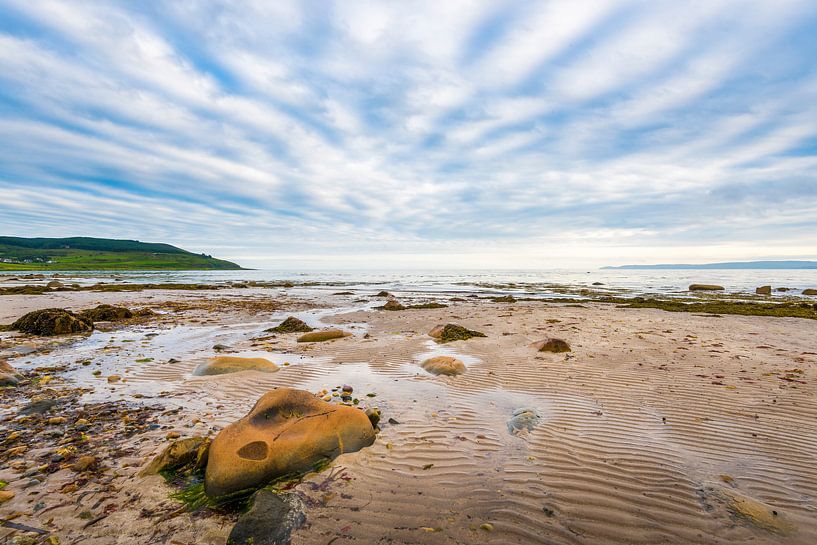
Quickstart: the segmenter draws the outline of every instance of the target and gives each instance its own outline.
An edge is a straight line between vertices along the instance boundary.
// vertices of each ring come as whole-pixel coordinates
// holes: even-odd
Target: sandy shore
[[[387,312],[372,308],[383,301],[362,293],[338,296],[304,290],[256,290],[205,292],[148,291],[135,293],[62,292],[37,296],[0,296],[0,324],[36,308],[65,307],[77,310],[102,302],[152,308],[163,313],[150,322],[103,329],[88,337],[42,340],[0,333],[0,355],[21,370],[51,367],[49,381],[3,391],[0,400],[0,442],[5,446],[20,408],[38,393],[85,388],[76,403],[115,403],[118,408],[153,407],[150,418],[158,424],[126,438],[114,425],[90,441],[104,468],[81,484],[70,467],[39,474],[36,469],[57,447],[58,432],[48,445],[46,432],[21,455],[0,458],[0,478],[15,497],[0,506],[0,518],[59,537],[59,543],[107,544],[128,543],[224,544],[236,516],[208,511],[189,513],[168,496],[175,490],[159,477],[140,478],[135,475],[167,442],[167,433],[209,435],[244,415],[262,393],[281,385],[314,391],[347,383],[371,398],[384,414],[382,427],[374,446],[336,459],[329,470],[309,476],[294,489],[308,505],[306,526],[293,533],[293,544],[440,543],[658,544],[815,543],[817,518],[817,321],[793,318],[699,315],[591,304],[576,306],[531,302],[499,303],[470,299],[450,303],[448,308]],[[214,354],[214,345],[223,345],[222,353],[266,357],[282,366],[277,373],[246,372],[212,377],[191,376],[192,369]],[[316,326],[338,325],[354,335],[325,343],[297,344],[293,335],[270,336],[262,331],[293,314]],[[488,336],[438,346],[427,334],[434,325],[452,322],[484,332]],[[466,373],[455,377],[429,375],[418,364],[431,355],[453,355],[466,363]],[[507,421],[519,408],[535,409],[541,419],[530,432],[510,433]],[[568,340],[573,351],[561,354],[539,353],[529,345],[550,336]],[[769,524],[740,511],[754,500],[775,513]],[[1,527],[0,543],[22,536],[25,530]],[[59,414],[71,421],[75,404]],[[113,384],[104,379],[113,373],[125,379]]]

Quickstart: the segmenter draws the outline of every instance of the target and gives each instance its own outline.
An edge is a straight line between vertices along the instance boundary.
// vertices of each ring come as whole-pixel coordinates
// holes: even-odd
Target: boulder
[[[230,356],[217,356],[200,365],[195,369],[193,374],[197,376],[206,376],[226,374],[250,370],[265,372],[275,372],[280,369],[276,364],[264,358],[253,358]]]
[[[693,284],[688,287],[689,291],[720,291],[726,289],[722,286],[717,285],[701,284]]]
[[[275,327],[267,329],[266,332],[286,333],[299,332],[310,332],[314,329],[301,320],[293,316],[289,316],[285,320]]]
[[[438,375],[456,376],[465,372],[466,368],[463,362],[453,357],[447,356],[439,356],[424,360],[421,364],[421,367],[425,370],[433,374]]]
[[[803,290],[802,294],[808,296],[817,296],[817,289],[807,289]]]
[[[112,321],[116,321],[133,318],[134,314],[128,309],[123,307],[119,307],[103,304],[96,307],[96,308],[84,310],[79,313],[79,316],[92,322]]]
[[[93,330],[93,322],[64,309],[51,308],[31,312],[21,317],[10,326],[11,329],[34,335],[47,336],[76,333],[88,332]]]
[[[437,326],[430,331],[429,335],[436,339],[441,343],[445,343],[460,340],[466,340],[475,337],[487,337],[484,333],[468,329],[462,326],[454,324],[447,324],[443,326]]]
[[[277,478],[312,470],[319,464],[347,452],[354,452],[372,444],[375,439],[374,429],[367,415],[358,408],[324,402],[308,391],[289,388],[279,388],[264,394],[245,417],[223,429],[212,442],[205,474],[205,493],[213,499],[260,487]]]
[[[571,347],[567,342],[561,339],[555,338],[550,338],[533,343],[531,346],[535,348],[540,352],[549,352],[556,353],[571,352]]]
[[[350,333],[337,329],[327,329],[329,330],[314,331],[300,336],[296,341],[300,343],[305,342],[321,342],[345,337],[351,335]]]
[[[379,308],[383,310],[392,311],[397,311],[404,310],[407,308],[401,304],[395,299],[390,299],[387,303]]]
[[[57,280],[52,280],[46,284],[46,287],[50,289],[56,289],[64,287],[63,283]]]
[[[276,493],[263,488],[254,494],[249,511],[240,517],[231,531],[227,542],[233,545],[289,545],[292,531],[302,527],[306,520],[304,503],[296,494],[286,493]]]
[[[767,286],[763,286],[756,288],[756,294],[761,295],[771,295],[772,291],[772,287],[769,285],[765,285]]]
[[[169,445],[146,466],[138,475],[143,476],[153,475],[168,471],[172,471],[188,465],[194,464],[201,457],[207,455],[201,451],[210,444],[206,438],[196,436],[175,441]]]

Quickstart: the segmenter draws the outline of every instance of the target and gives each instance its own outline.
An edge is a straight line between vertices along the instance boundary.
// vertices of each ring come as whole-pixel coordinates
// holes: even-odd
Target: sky
[[[0,0],[0,234],[20,236],[93,236],[165,242],[261,268],[566,268],[638,263],[817,258],[817,3],[813,0],[752,0],[378,1],[116,1]]]

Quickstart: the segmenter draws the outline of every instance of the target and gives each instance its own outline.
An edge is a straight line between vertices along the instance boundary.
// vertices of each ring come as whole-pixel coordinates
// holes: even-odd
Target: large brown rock
[[[767,286],[763,286],[756,288],[756,294],[761,295],[771,295],[772,291],[772,287],[769,285],[765,285]]]
[[[265,372],[275,372],[280,369],[276,364],[264,358],[252,358],[232,356],[217,356],[210,359],[196,368],[193,374],[197,376],[205,376],[226,374],[250,370]]]
[[[288,388],[279,388],[264,394],[245,417],[223,429],[211,443],[205,477],[205,490],[208,497],[217,498],[260,487],[279,477],[311,470],[318,464],[347,452],[354,452],[372,444],[376,433],[364,411],[356,408],[324,402],[307,391]]]
[[[531,346],[535,348],[540,352],[548,352],[557,353],[570,352],[571,348],[567,341],[556,338],[549,338],[544,340],[533,343]]]
[[[439,356],[427,359],[421,363],[421,367],[425,370],[433,374],[438,375],[456,376],[465,372],[466,368],[462,361],[453,357],[447,356]]]
[[[350,336],[350,333],[337,329],[329,329],[327,330],[315,331],[307,333],[298,337],[297,342],[301,343],[304,342],[321,342],[340,338]]]
[[[31,312],[23,316],[11,325],[11,329],[35,335],[46,336],[86,332],[93,330],[93,322],[64,309],[50,308]]]

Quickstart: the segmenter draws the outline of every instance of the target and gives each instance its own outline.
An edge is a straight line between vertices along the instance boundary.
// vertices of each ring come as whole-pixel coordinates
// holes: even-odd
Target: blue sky
[[[0,0],[0,234],[26,236],[101,236],[166,242],[232,259],[249,266],[277,268],[388,268],[392,267],[489,268],[580,267],[610,264],[817,257],[817,3],[812,0],[541,1],[315,2],[224,1],[122,2]]]

